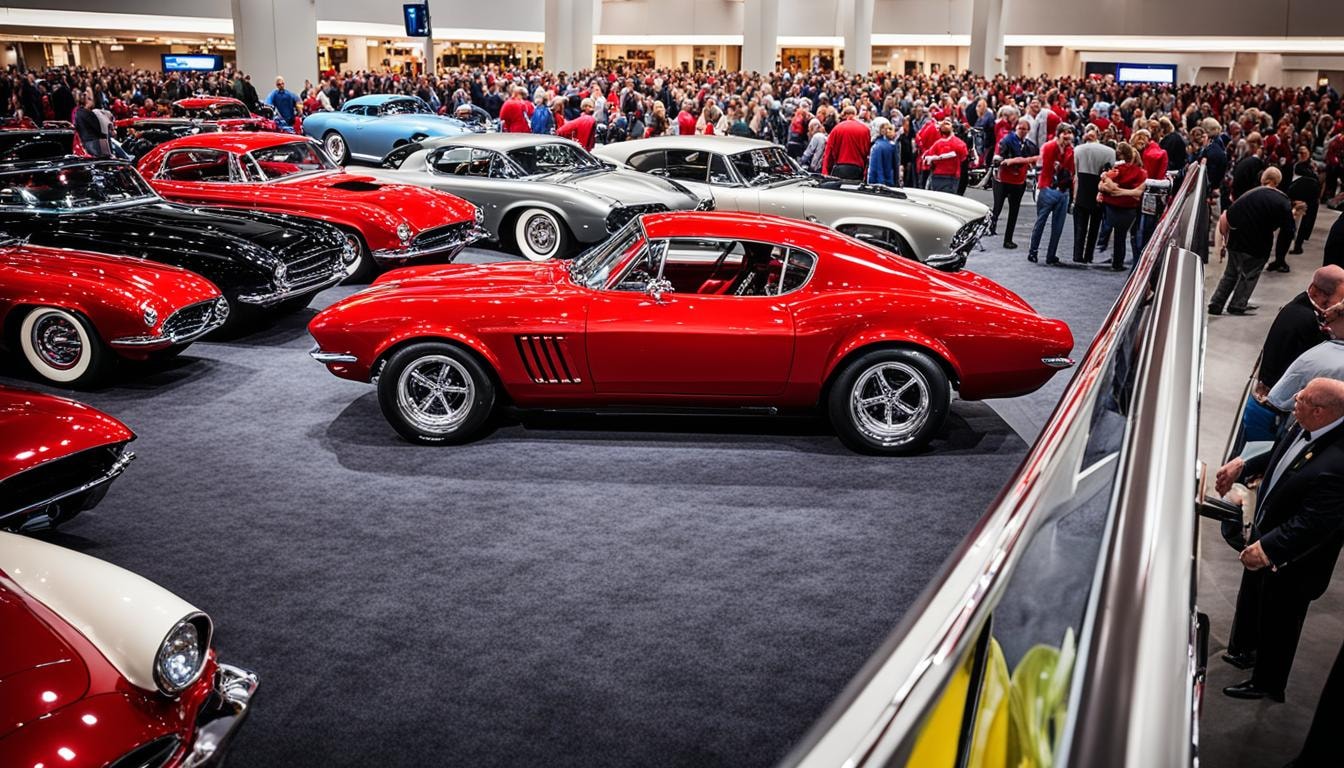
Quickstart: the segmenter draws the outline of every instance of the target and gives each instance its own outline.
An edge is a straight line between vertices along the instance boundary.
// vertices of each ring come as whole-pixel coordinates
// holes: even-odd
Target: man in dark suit
[[[1276,442],[1271,452],[1247,460],[1237,457],[1217,471],[1216,490],[1224,495],[1241,476],[1263,475],[1248,544],[1239,557],[1245,566],[1226,661],[1240,668],[1255,667],[1251,679],[1224,689],[1225,695],[1247,699],[1269,698],[1282,702],[1298,640],[1310,602],[1321,596],[1328,586],[1344,540],[1344,394],[1344,381],[1321,378],[1311,380],[1296,396],[1293,410],[1297,423]]]

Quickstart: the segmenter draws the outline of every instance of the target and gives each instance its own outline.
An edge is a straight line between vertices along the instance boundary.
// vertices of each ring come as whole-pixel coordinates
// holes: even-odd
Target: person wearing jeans
[[[1018,247],[1014,241],[1015,229],[1030,167],[1039,159],[1036,148],[1025,139],[1032,125],[1028,119],[1022,118],[1017,121],[1014,131],[1005,135],[998,145],[995,157],[997,167],[993,181],[993,204],[990,235],[995,235],[1004,203],[1008,203],[1008,214],[1007,225],[1004,231],[1004,247],[1010,249]]]
[[[1083,141],[1075,150],[1075,156],[1074,225],[1073,262],[1078,263],[1092,263],[1104,210],[1098,200],[1098,192],[1101,174],[1114,166],[1116,159],[1115,150],[1099,142],[1099,132],[1093,124],[1084,129]]]
[[[1115,234],[1111,268],[1116,272],[1125,269],[1126,236],[1135,222],[1147,174],[1138,161],[1138,154],[1134,147],[1126,142],[1120,142],[1116,147],[1117,164],[1112,170],[1103,174],[1099,183],[1098,201],[1102,204],[1105,218]],[[1137,249],[1134,253],[1134,261],[1140,256]]]
[[[1070,124],[1060,124],[1056,138],[1049,141],[1041,148],[1041,167],[1038,177],[1037,218],[1034,225],[1027,260],[1036,264],[1041,239],[1047,223],[1052,227],[1046,258],[1046,265],[1059,265],[1057,254],[1059,240],[1063,232],[1069,208],[1075,168],[1072,144],[1074,133]]]

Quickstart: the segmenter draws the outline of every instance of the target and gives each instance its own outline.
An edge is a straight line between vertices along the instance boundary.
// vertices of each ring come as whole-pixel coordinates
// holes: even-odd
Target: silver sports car
[[[700,194],[712,194],[718,209],[768,213],[820,223],[936,268],[950,271],[959,269],[988,226],[990,210],[982,204],[953,194],[865,184],[815,177],[802,168],[778,145],[758,140],[715,135],[657,137],[605,145],[595,150],[595,155],[635,170],[673,180]]]
[[[712,208],[714,199],[707,193],[697,195],[679,182],[624,170],[594,157],[575,142],[555,136],[505,133],[431,139],[399,147],[386,155],[380,168],[367,169],[368,173],[386,181],[426,186],[456,195],[477,205],[485,215],[482,225],[494,239],[533,261],[566,256],[583,247],[600,242],[637,215],[652,212]]]

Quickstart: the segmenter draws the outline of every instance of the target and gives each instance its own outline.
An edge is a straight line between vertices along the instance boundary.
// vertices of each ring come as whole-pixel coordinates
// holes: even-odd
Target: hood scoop
[[[345,180],[331,184],[331,187],[352,192],[368,192],[377,191],[381,185],[371,182],[359,180]]]

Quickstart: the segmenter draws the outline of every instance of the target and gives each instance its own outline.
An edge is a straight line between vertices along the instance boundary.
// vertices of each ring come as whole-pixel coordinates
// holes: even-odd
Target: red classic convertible
[[[24,390],[0,387],[0,528],[15,530],[34,530],[52,527],[95,505],[105,494],[109,485],[135,457],[126,448],[136,435],[117,419],[78,402]]]
[[[522,408],[646,406],[825,409],[839,435],[855,450],[893,454],[923,447],[943,425],[954,388],[965,399],[1013,396],[1034,391],[1071,362],[1072,335],[1064,322],[1040,316],[1016,294],[972,272],[941,273],[818,225],[753,213],[686,213],[646,214],[571,262],[411,267],[387,273],[370,288],[321,311],[308,328],[319,344],[311,354],[338,377],[376,382],[383,414],[405,438],[422,443],[460,443],[479,432],[497,404],[507,401]]]
[[[363,259],[356,275],[370,276],[374,264],[385,267],[433,257],[450,260],[466,245],[482,236],[478,209],[469,202],[443,192],[407,185],[383,183],[369,176],[348,173],[333,162],[315,140],[285,133],[203,133],[169,141],[148,152],[139,162],[139,171],[159,194],[170,201],[294,214],[323,220],[343,228]]]
[[[229,314],[228,304],[214,284],[197,274],[176,267],[132,258],[18,244],[0,246],[0,326],[5,329],[4,343],[15,346],[38,375],[51,382],[69,386],[88,386],[101,379],[117,356],[135,360],[178,354],[196,339],[223,325]]]
[[[220,662],[211,646],[212,622],[206,614],[156,584],[106,562],[31,538],[0,532],[0,680],[0,764],[17,768],[196,768],[220,765],[259,685],[255,673]]]
[[[182,99],[172,103],[172,116],[204,121],[218,125],[222,131],[277,131],[278,127],[275,120],[251,113],[243,102],[229,97],[199,96]]]

